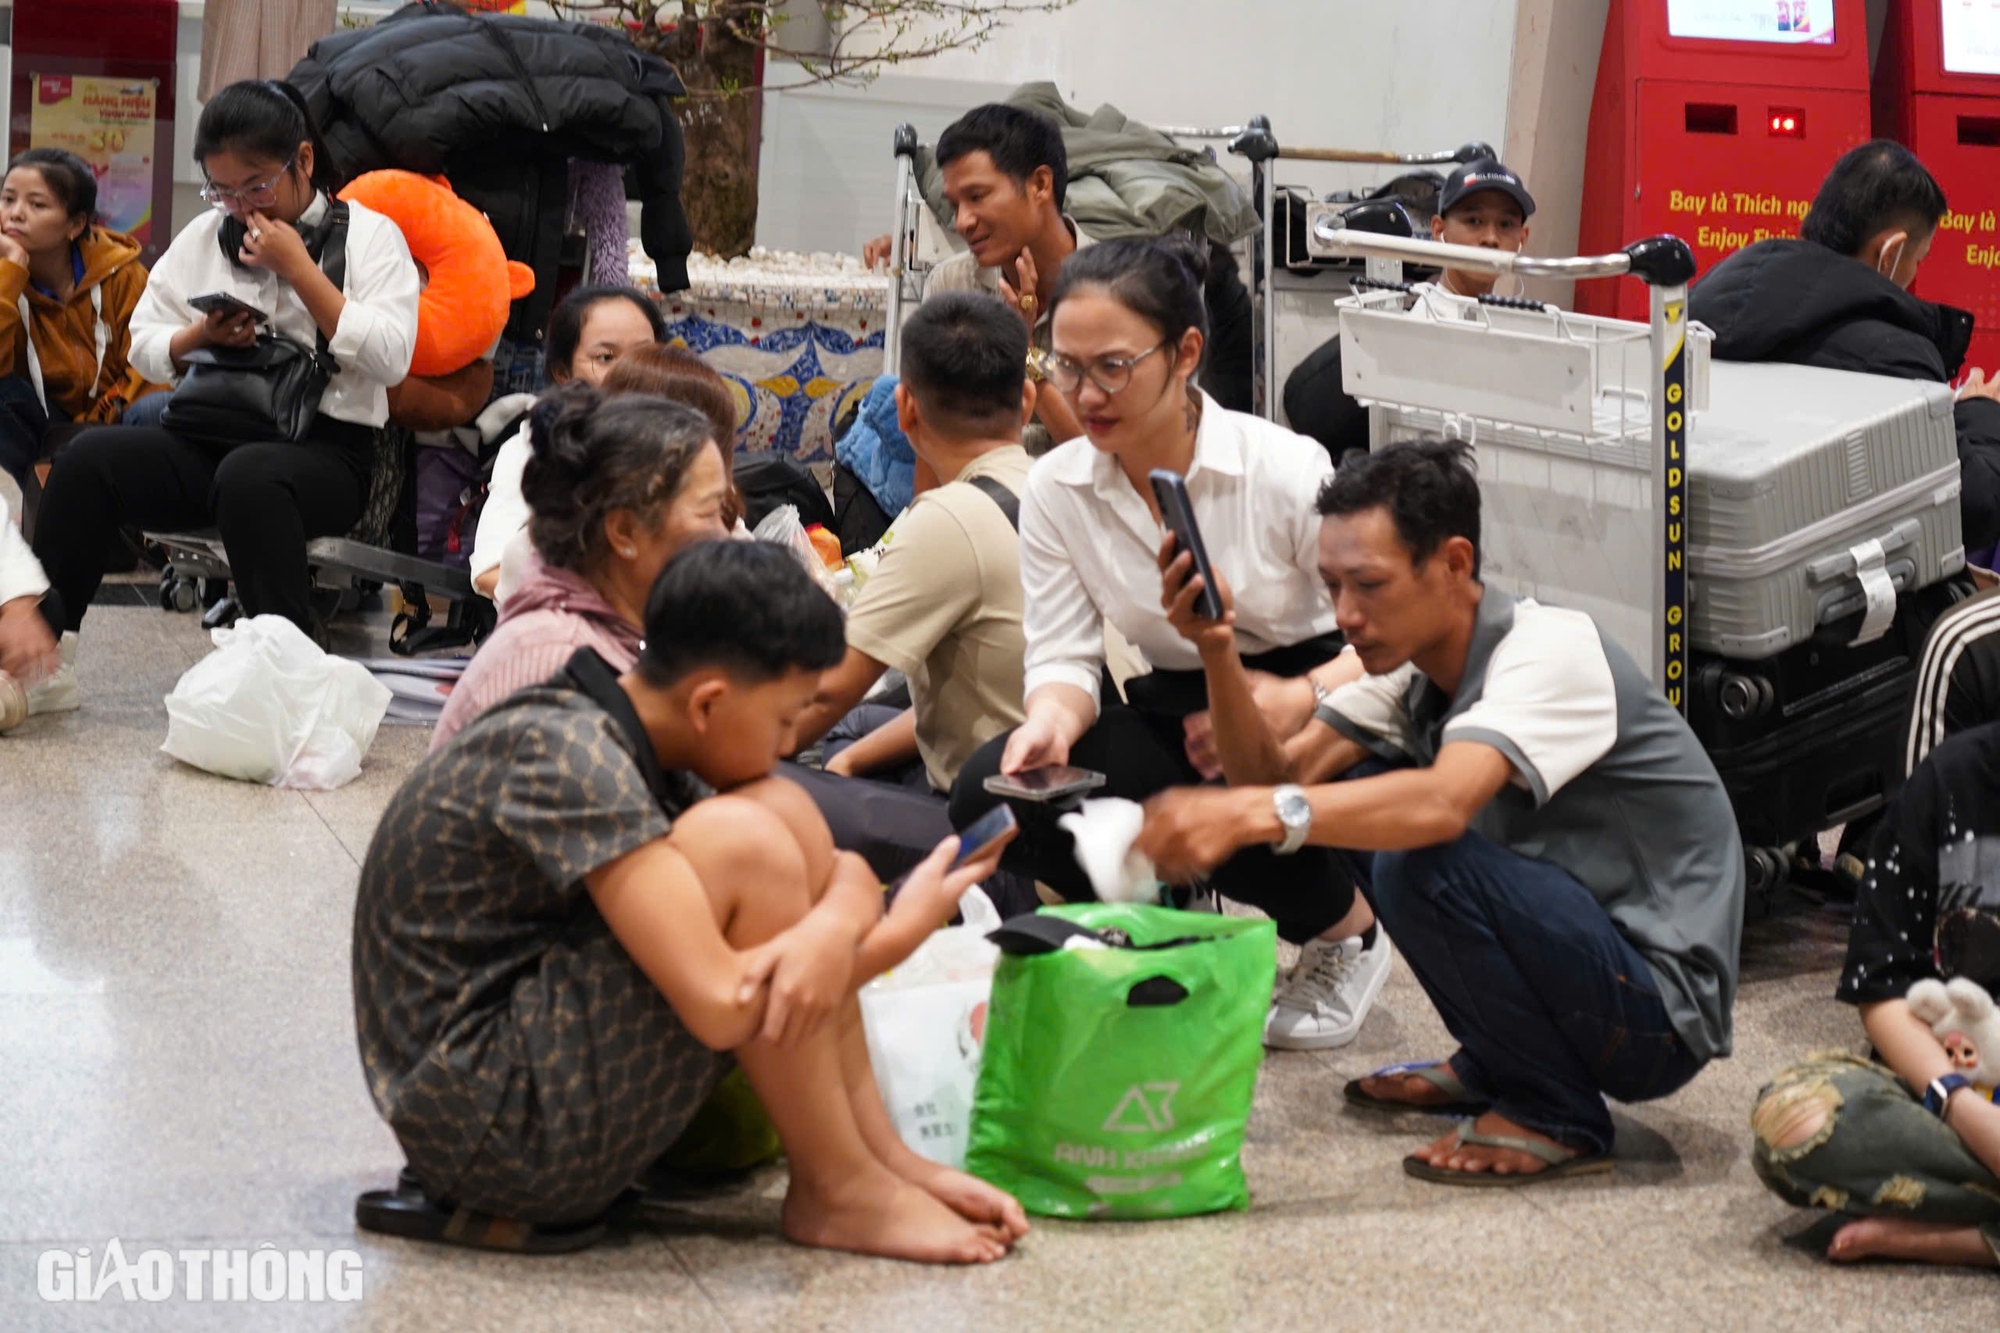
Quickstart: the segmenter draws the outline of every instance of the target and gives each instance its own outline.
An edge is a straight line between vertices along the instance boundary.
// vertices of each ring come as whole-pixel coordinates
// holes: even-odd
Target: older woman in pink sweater
[[[696,541],[726,538],[732,481],[713,425],[705,415],[660,398],[640,394],[607,399],[591,388],[575,384],[554,391],[538,404],[531,421],[531,454],[521,484],[532,513],[529,530],[535,553],[521,586],[507,599],[497,625],[451,694],[432,739],[436,751],[479,715],[517,690],[549,679],[580,647],[592,647],[614,668],[623,670],[637,658],[646,600],[659,571],[675,553]]]

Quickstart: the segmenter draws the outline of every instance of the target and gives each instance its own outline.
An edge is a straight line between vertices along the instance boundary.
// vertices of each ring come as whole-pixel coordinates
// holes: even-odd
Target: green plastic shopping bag
[[[1271,1000],[1275,971],[1275,925],[1271,922],[1127,904],[1088,903],[1057,907],[1009,921],[994,937],[1005,951],[994,975],[985,1050],[976,1087],[966,1170],[1013,1194],[1030,1213],[1071,1218],[1158,1218],[1248,1207],[1248,1192],[1239,1157],[1262,1054],[1262,1028]],[[1112,947],[1062,947],[1063,935],[1080,935]]]

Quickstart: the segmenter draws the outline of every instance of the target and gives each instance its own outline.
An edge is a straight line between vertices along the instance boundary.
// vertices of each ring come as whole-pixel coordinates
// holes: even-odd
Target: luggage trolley
[[[1689,420],[1709,408],[1711,336],[1686,317],[1686,292],[1695,268],[1690,248],[1674,237],[1654,237],[1607,256],[1549,259],[1356,233],[1319,218],[1309,234],[1315,251],[1559,279],[1641,278],[1649,292],[1650,320],[1644,325],[1504,302],[1478,306],[1465,321],[1403,310],[1403,295],[1392,291],[1363,291],[1340,302],[1344,387],[1371,407],[1371,437],[1378,442],[1428,432],[1474,442],[1482,492],[1485,577],[1498,588],[1587,611],[1638,660],[1649,665],[1655,683],[1718,757],[1743,835],[1753,907],[1766,903],[1790,872],[1788,845],[1878,808],[1889,792],[1778,815],[1745,798],[1746,766],[1724,767],[1721,759],[1761,707],[1731,692],[1769,688],[1763,661],[1695,658],[1697,624],[1687,576],[1701,554],[1688,539],[1702,516],[1690,514]],[[1887,639],[1855,652],[1850,710],[1858,712],[1879,692],[1899,689],[1888,665],[1899,645]],[[1827,572],[1828,600],[1839,570]]]
[[[1481,306],[1479,321],[1433,321],[1402,314],[1399,292],[1350,296],[1340,303],[1344,388],[1365,403],[1415,410],[1414,420],[1476,441],[1482,428],[1504,447],[1511,433],[1534,437],[1537,458],[1509,457],[1504,465],[1516,475],[1498,475],[1481,459],[1481,489],[1514,487],[1566,497],[1580,516],[1596,515],[1598,531],[1584,533],[1613,565],[1604,603],[1580,607],[1594,612],[1626,610],[1622,620],[1607,618],[1606,628],[1651,669],[1655,683],[1685,715],[1689,673],[1686,426],[1705,392],[1708,337],[1689,333],[1686,292],[1696,270],[1689,246],[1672,236],[1653,237],[1604,257],[1548,258],[1358,232],[1320,217],[1308,232],[1313,252],[1562,280],[1637,276],[1649,286],[1650,326],[1506,306]],[[1530,595],[1539,590],[1532,570],[1510,577],[1503,557],[1490,569],[1495,585]],[[1516,530],[1544,529],[1557,542],[1569,524],[1534,510]],[[1617,540],[1630,510],[1651,515],[1646,531]],[[1559,547],[1543,546],[1535,563],[1562,568],[1573,563]]]
[[[1376,281],[1399,281],[1402,258],[1358,250],[1341,252],[1316,247],[1309,229],[1304,255],[1293,252],[1289,212],[1280,218],[1275,163],[1282,160],[1357,165],[1442,167],[1499,156],[1489,144],[1473,141],[1447,152],[1403,154],[1388,151],[1285,147],[1278,142],[1267,116],[1257,115],[1229,142],[1229,151],[1251,162],[1252,190],[1263,226],[1261,234],[1253,237],[1250,264],[1256,339],[1254,393],[1260,416],[1278,421],[1284,378],[1304,355],[1334,336],[1338,317],[1331,304],[1348,294],[1354,273],[1324,270],[1310,260],[1357,258],[1365,261],[1365,276]],[[1282,356],[1278,306],[1286,300],[1300,308],[1309,330],[1298,356]],[[1385,231],[1379,218],[1357,224],[1359,230]],[[1328,215],[1326,204],[1314,204],[1308,221]],[[1349,200],[1331,210],[1334,216],[1365,201]]]
[[[900,374],[900,333],[909,308],[922,301],[924,282],[933,264],[921,261],[918,256],[928,209],[917,186],[915,157],[921,143],[915,126],[905,123],[896,128],[892,145],[896,160],[889,267],[890,285],[884,351],[884,374]]]
[[[493,604],[474,590],[468,572],[389,547],[396,508],[413,482],[404,461],[408,435],[394,426],[378,431],[369,499],[358,526],[346,536],[312,539],[305,548],[313,588],[339,594],[395,584],[402,594],[406,608],[395,617],[390,636],[390,650],[401,657],[477,645],[493,627],[497,614]],[[158,590],[163,610],[189,613],[202,606],[205,629],[231,622],[237,610],[227,588],[232,576],[220,533],[212,530],[144,534],[168,551]],[[450,602],[444,625],[433,625],[430,598],[434,594]]]

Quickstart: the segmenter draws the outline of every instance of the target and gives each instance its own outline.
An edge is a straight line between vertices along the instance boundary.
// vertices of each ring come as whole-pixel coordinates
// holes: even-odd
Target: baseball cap
[[[1484,191],[1498,191],[1513,199],[1521,208],[1524,219],[1533,215],[1535,208],[1534,200],[1517,174],[1496,160],[1489,158],[1463,164],[1450,173],[1438,198],[1439,214],[1447,213],[1467,196]]]

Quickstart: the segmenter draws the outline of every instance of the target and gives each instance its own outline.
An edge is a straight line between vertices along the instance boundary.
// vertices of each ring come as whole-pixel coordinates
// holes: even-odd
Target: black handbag
[[[226,446],[257,442],[303,441],[314,423],[330,379],[340,371],[322,331],[312,347],[265,332],[248,348],[204,347],[184,355],[185,372],[162,415],[161,425],[176,436]],[[319,264],[335,287],[344,289],[346,239],[349,217],[346,203],[332,199]]]

